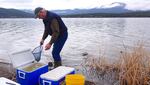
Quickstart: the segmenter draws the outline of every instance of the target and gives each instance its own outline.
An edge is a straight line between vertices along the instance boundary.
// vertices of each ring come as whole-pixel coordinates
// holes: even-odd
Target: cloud
[[[0,0],[1,3],[30,3],[34,0]]]
[[[128,9],[135,10],[150,10],[150,1],[146,0],[142,0],[144,1],[136,1],[128,3],[127,4],[126,8]]]
[[[47,9],[67,9],[82,8],[88,8],[99,7],[100,5],[100,0],[86,0],[88,1],[82,0],[33,0],[34,7],[35,6],[41,6],[46,8]]]
[[[118,2],[125,3],[126,4],[125,7],[126,9],[133,10],[150,10],[150,0],[131,0],[133,1],[129,0],[105,0],[103,1],[102,1],[101,5],[104,7],[108,7],[111,3]]]
[[[33,0],[0,0],[0,4],[1,2],[0,7],[9,8],[22,9],[29,9],[33,7],[32,4]]]
[[[40,6],[45,8],[49,10],[64,9],[73,9],[77,8],[82,9],[84,8],[85,9],[98,7],[105,6],[103,7],[108,6],[111,4],[115,2],[119,2],[124,3],[126,4],[125,8],[133,10],[139,10],[137,9],[144,10],[150,10],[150,0],[85,0],[87,1],[83,0],[0,0],[0,7],[8,8],[25,9],[35,9],[33,8],[38,7]]]

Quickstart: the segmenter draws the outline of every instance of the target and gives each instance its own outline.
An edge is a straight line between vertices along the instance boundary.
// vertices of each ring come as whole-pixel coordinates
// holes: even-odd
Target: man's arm
[[[45,40],[47,38],[48,34],[48,29],[47,31],[45,27],[43,35],[42,40]]]
[[[44,40],[47,38],[48,34],[48,30],[47,30],[44,22],[43,21],[44,25],[45,28],[44,31],[42,38],[40,42],[40,45],[43,45],[44,44]]]
[[[52,34],[53,32],[51,39],[49,43],[50,44],[52,45],[57,39],[60,33],[59,26],[57,19],[53,19],[51,24]]]

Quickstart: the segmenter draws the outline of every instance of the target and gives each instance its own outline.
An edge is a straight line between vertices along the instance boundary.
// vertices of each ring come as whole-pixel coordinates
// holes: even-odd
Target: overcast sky
[[[92,8],[104,6],[109,7],[110,4],[114,2],[121,2],[127,4],[126,7],[127,9],[138,10],[138,9],[142,10],[146,10],[150,9],[150,0],[0,0],[0,7],[7,8],[23,9],[34,9],[36,7],[43,7],[49,10],[63,9],[67,9],[82,8],[80,9],[85,8]]]

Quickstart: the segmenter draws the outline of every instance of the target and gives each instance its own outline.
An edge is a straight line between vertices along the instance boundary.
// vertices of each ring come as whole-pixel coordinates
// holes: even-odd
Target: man
[[[67,39],[68,35],[67,28],[61,18],[61,17],[56,14],[46,10],[45,9],[41,7],[36,7],[34,11],[36,18],[43,19],[43,22],[45,27],[42,39],[41,38],[40,44],[42,45],[44,44],[44,40],[46,39],[49,34],[51,37],[50,41],[45,45],[45,50],[46,50],[50,49],[53,44],[52,54],[54,61],[54,67],[57,67],[62,65],[60,54],[61,51]],[[50,61],[49,64],[50,66]]]

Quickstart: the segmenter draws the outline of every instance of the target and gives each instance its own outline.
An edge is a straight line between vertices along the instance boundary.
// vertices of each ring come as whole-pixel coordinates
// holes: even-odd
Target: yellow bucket
[[[85,81],[85,77],[81,74],[71,74],[67,75],[65,79],[66,85],[84,85]]]

